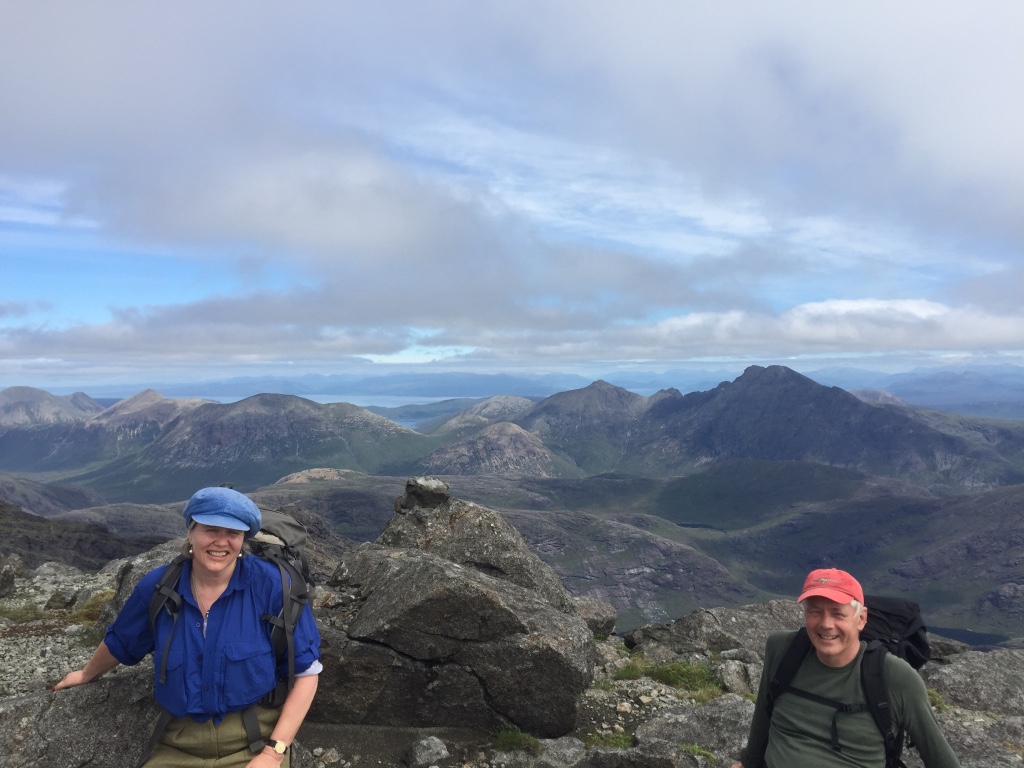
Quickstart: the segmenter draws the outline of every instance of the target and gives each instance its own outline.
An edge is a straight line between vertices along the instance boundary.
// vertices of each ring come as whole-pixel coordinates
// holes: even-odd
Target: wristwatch
[[[283,755],[287,752],[289,745],[280,740],[268,739],[266,745],[279,755]]]

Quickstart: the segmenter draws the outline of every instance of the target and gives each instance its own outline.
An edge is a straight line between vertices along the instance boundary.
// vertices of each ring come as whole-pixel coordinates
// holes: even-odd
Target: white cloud
[[[32,228],[32,253],[69,271],[83,267],[47,254],[45,232],[88,230],[93,250],[109,246],[103,277],[132,287],[75,318],[60,314],[87,301],[38,288],[53,313],[13,311],[26,298],[24,281],[0,288],[0,356],[15,360],[150,360],[327,361],[333,356],[430,356],[432,351],[520,363],[763,354],[868,353],[901,349],[982,351],[1020,347],[1019,292],[1024,259],[1024,8],[995,0],[856,4],[641,2],[479,4],[461,0],[401,6],[306,1],[282,7],[184,2],[158,8],[107,0],[88,5],[6,7],[0,41],[0,259],[25,247],[17,229]],[[197,272],[165,292],[136,263],[221,261],[220,271]],[[223,263],[234,265],[237,279],[223,281]]]

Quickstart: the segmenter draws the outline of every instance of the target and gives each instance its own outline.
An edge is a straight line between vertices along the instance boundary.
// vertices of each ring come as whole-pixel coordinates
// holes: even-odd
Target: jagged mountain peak
[[[13,386],[0,391],[0,426],[24,426],[82,422],[103,410],[100,405],[83,393],[79,392],[69,396],[55,396],[43,390],[24,386]]]
[[[597,381],[584,388],[551,395],[515,420],[518,425],[542,438],[547,444],[571,457],[576,464],[587,472],[598,473],[611,470],[620,462],[626,451],[638,419],[648,407],[648,398],[603,381]]]
[[[89,423],[114,427],[152,422],[162,427],[183,413],[190,411],[211,401],[196,398],[172,399],[164,397],[154,390],[147,389],[129,398],[120,401],[93,417]]]
[[[463,413],[465,413],[491,419],[497,416],[520,412],[533,406],[534,402],[527,398],[519,396],[500,395],[486,399],[472,406]]]
[[[827,387],[800,373],[790,368],[780,365],[763,366],[751,365],[746,368],[743,373],[732,382],[724,382],[722,386],[740,389],[756,386],[780,387],[819,389],[831,389],[838,390],[838,387]]]
[[[864,402],[881,404],[894,405],[902,407],[910,407],[906,401],[890,392],[886,390],[872,388],[855,390],[851,393]]]
[[[572,418],[595,418],[617,413],[631,416],[642,412],[647,406],[648,398],[599,379],[585,388],[558,393],[543,400],[535,406],[524,416],[525,420],[536,421],[542,418],[568,416]]]
[[[443,435],[479,429],[496,422],[513,420],[534,406],[534,402],[528,398],[516,396],[495,396],[484,400],[457,414],[446,421],[434,430],[435,434]]]
[[[462,439],[431,452],[419,462],[419,466],[426,474],[467,475],[490,474],[512,477],[549,477],[578,476],[583,473],[570,461],[556,456],[538,436],[513,423],[500,421],[485,428],[476,434]]]

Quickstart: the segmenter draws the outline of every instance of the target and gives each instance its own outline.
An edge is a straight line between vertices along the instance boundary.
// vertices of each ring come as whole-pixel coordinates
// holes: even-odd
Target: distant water
[[[975,632],[969,630],[954,628],[948,628],[933,626],[929,624],[928,631],[932,633],[975,646],[983,646],[994,645],[1009,639],[1009,636],[1000,634]]]
[[[434,397],[423,397],[407,395],[396,396],[376,395],[320,394],[303,394],[296,396],[322,404],[335,403],[348,403],[361,407],[366,407],[370,406],[391,408],[417,404],[428,404],[453,399],[459,399],[454,396]],[[189,395],[192,397],[219,402],[224,404],[236,402],[244,399],[250,395],[233,397],[221,395],[214,396],[204,395]]]

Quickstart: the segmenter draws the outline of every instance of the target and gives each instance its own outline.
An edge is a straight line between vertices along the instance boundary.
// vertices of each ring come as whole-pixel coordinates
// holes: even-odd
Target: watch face
[[[279,754],[283,754],[287,751],[288,745],[283,742],[274,740],[269,740],[268,744],[275,752]]]

